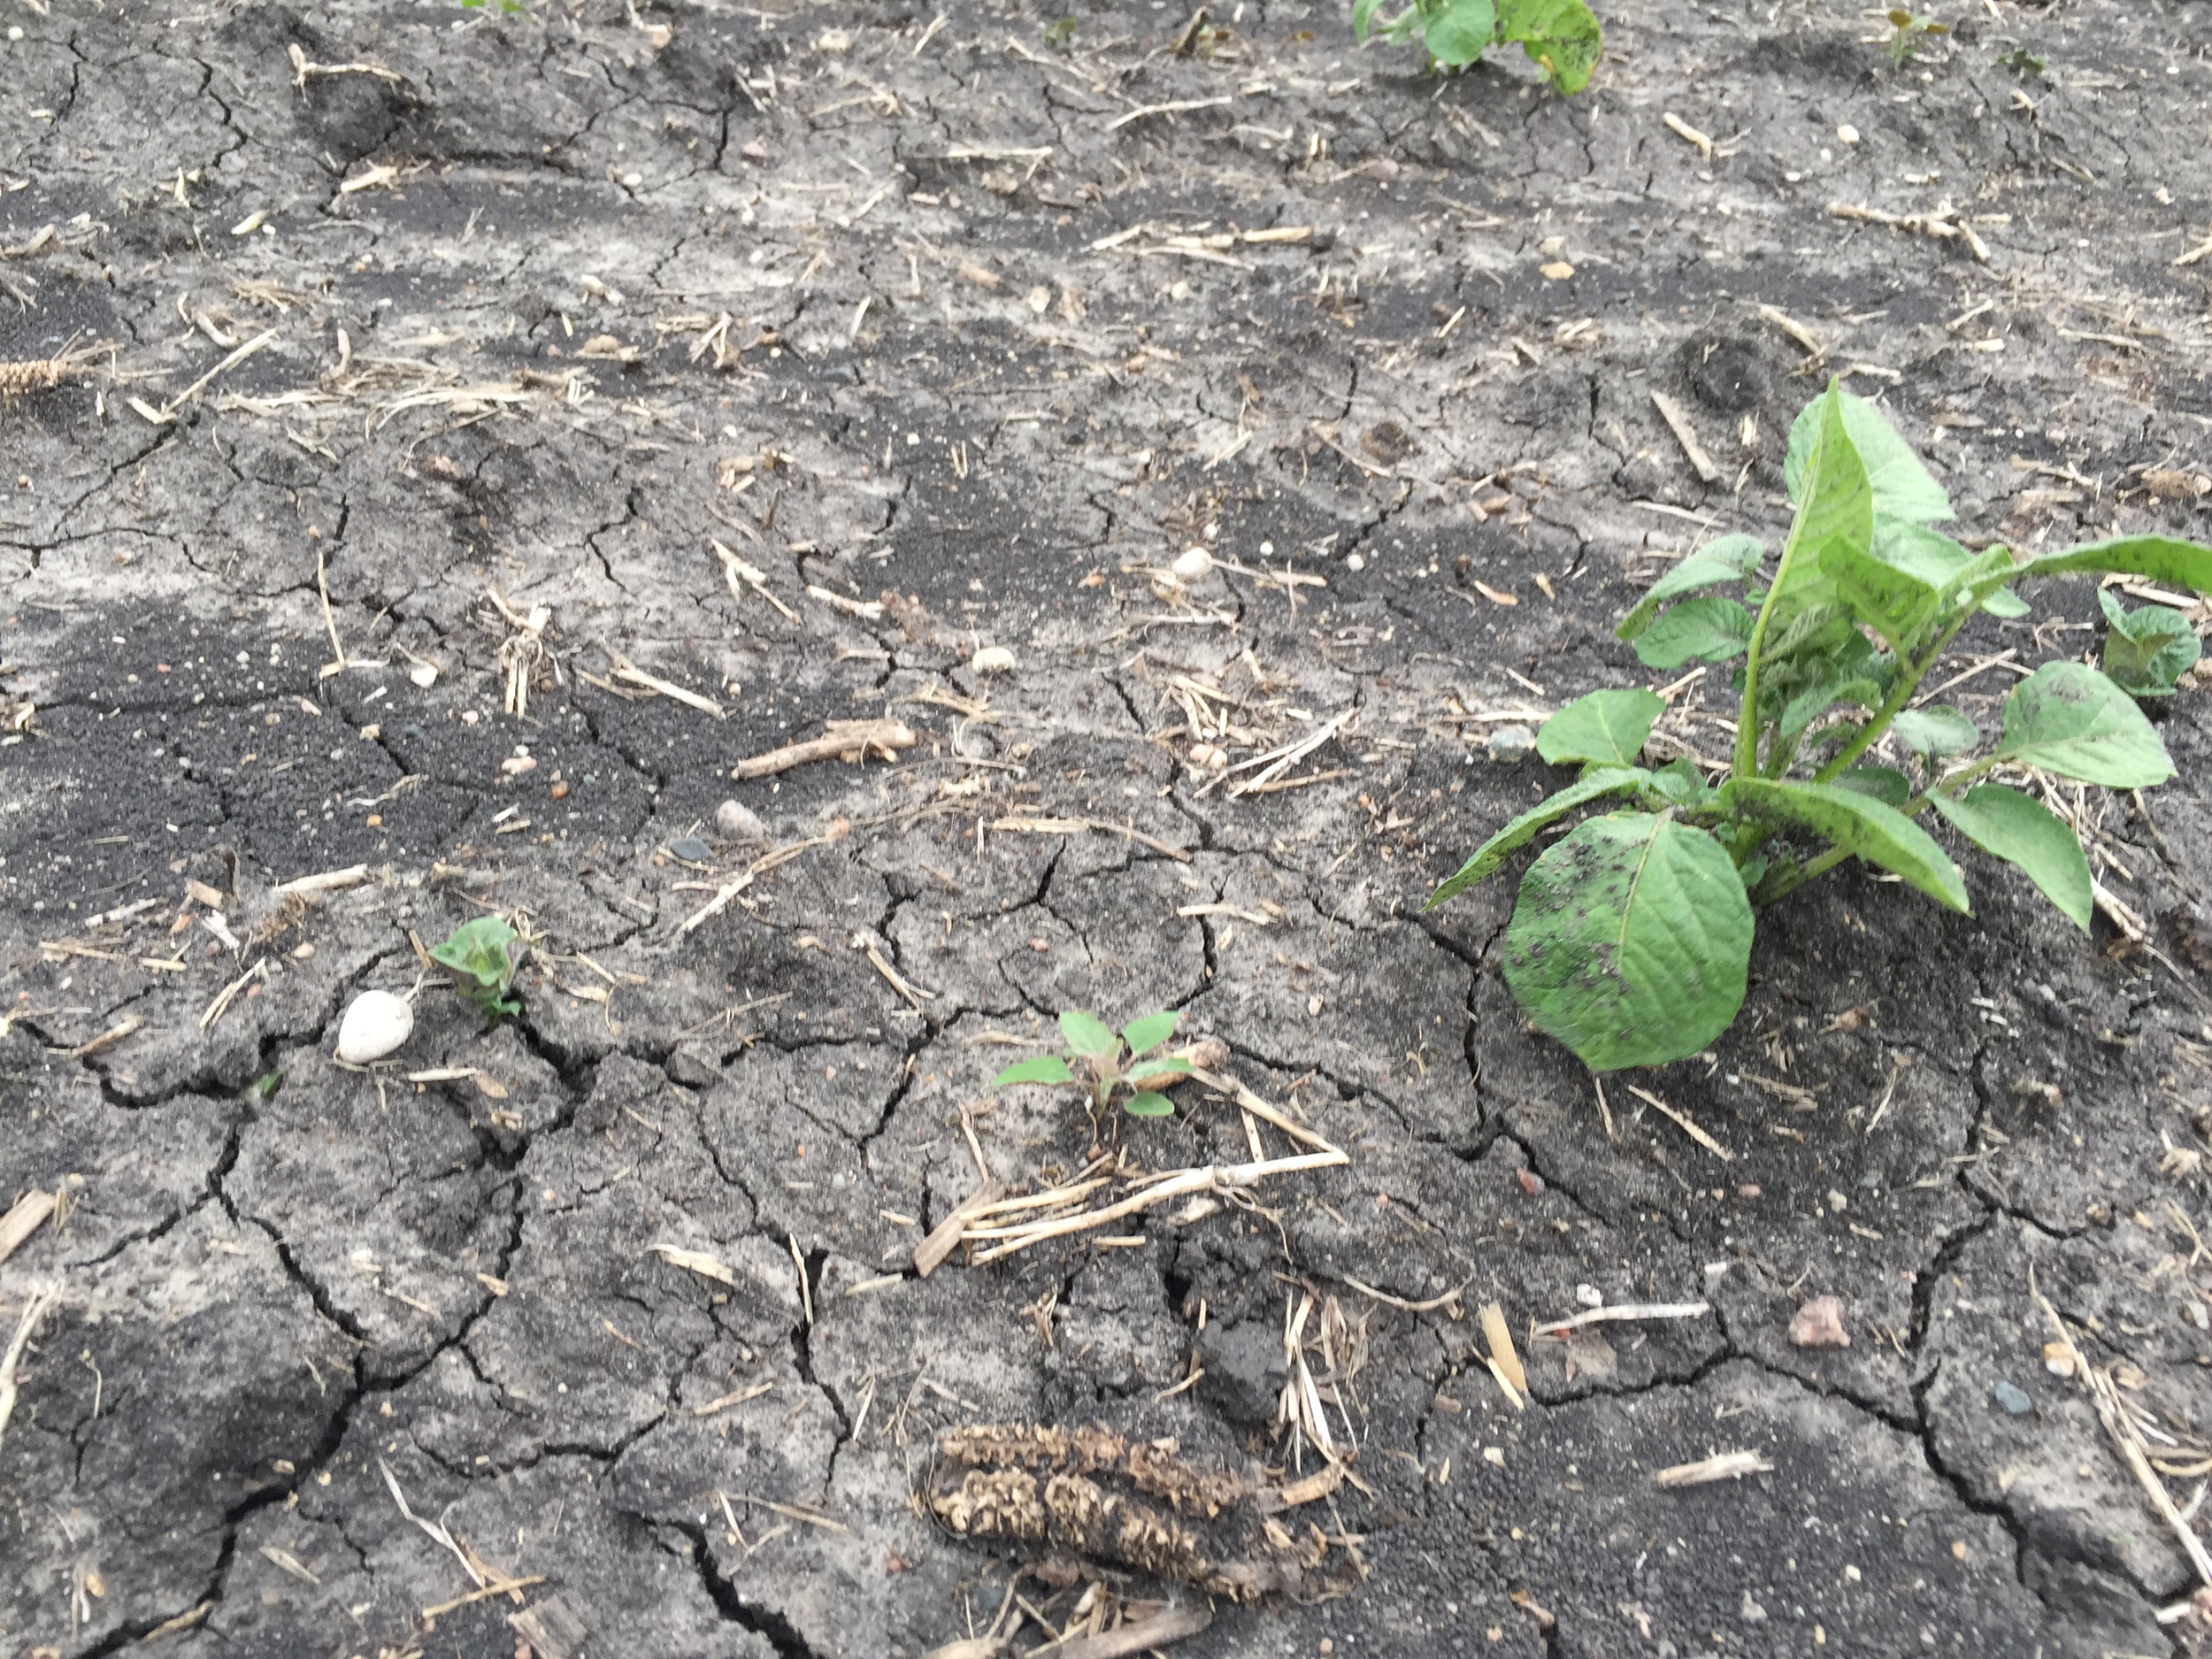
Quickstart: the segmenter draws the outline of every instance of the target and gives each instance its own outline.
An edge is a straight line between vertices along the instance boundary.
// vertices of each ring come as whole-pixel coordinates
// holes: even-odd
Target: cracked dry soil
[[[2178,782],[2101,809],[2100,877],[2149,937],[2076,936],[2007,874],[1968,858],[1971,920],[1846,871],[1765,917],[1744,1015],[1709,1055],[1637,1079],[1730,1150],[1724,1164],[1617,1087],[1609,1138],[1587,1074],[1517,1023],[1494,972],[1509,882],[1424,918],[1427,887],[1548,780],[1485,757],[1494,718],[1642,676],[1609,624],[1707,526],[1778,534],[1786,423],[1820,376],[1786,318],[1928,452],[1972,533],[2029,544],[2154,526],[2205,537],[2208,265],[2177,263],[2212,227],[2212,6],[1993,0],[1896,73],[1855,7],[1613,4],[1597,83],[1562,103],[1511,58],[1440,84],[1304,0],[1219,5],[1197,33],[1156,5],[868,4],[807,11],[561,0],[504,20],[426,4],[130,6],[24,0],[0,48],[0,361],[109,344],[88,373],[1,403],[0,1201],[58,1187],[67,1204],[0,1269],[0,1333],[54,1283],[0,1453],[0,1653],[227,1655],[918,1655],[989,1622],[1016,1557],[937,1532],[911,1502],[938,1432],[971,1423],[1100,1424],[1249,1472],[1286,1459],[1270,1424],[1286,1302],[1307,1285],[1363,1330],[1363,1362],[1331,1391],[1363,1483],[1312,1511],[1370,1570],[1348,1597],[1221,1610],[1181,1654],[2175,1654],[2202,1632],[2155,1618],[2193,1580],[2073,1383],[2046,1370],[2028,1272],[2129,1382],[2175,1469],[2202,1464],[2208,1419],[2205,951],[2207,717],[2194,690],[2162,716]],[[1181,1010],[1241,1079],[1350,1153],[1228,1204],[915,1277],[914,1245],[977,1185],[963,1112],[994,1175],[1018,1191],[1080,1167],[1091,1133],[1063,1102],[983,1084],[1061,1007]],[[339,1071],[327,1056],[349,996],[414,983],[413,948],[493,906],[538,933],[518,1020],[492,1033],[426,991],[404,1068],[476,1067],[499,1090]],[[1517,1328],[1574,1310],[1578,1286],[1712,1312],[1525,1350],[1532,1402],[1514,1411],[1482,1363],[1473,1307],[1497,1300]],[[890,716],[920,737],[902,757],[732,784],[733,763],[841,719]],[[1947,673],[2085,649],[2094,595],[2052,583],[2032,624],[1979,623]],[[1231,1108],[1187,1087],[1179,1117],[1121,1132],[1137,1165],[1169,1169],[1250,1155]],[[762,850],[715,828],[725,797],[800,851],[689,933],[681,923]],[[1199,743],[1238,764],[1350,714],[1276,789],[1234,793]],[[1985,247],[1831,217],[1830,203],[1967,215]],[[1725,693],[1711,675],[1679,695],[1663,738],[1714,754]],[[1663,1491],[1653,1471],[1729,1449],[1763,1453],[1771,1473]],[[394,1502],[532,1585],[466,1602],[472,1577]],[[1840,1296],[1850,1348],[1792,1348],[1794,1308]],[[358,863],[365,883],[288,902],[276,883]],[[1712,463],[1704,484],[1652,404],[1673,397]],[[1219,563],[1183,589],[1154,573],[1194,543]],[[1953,694],[1993,723],[2003,664]],[[726,1284],[649,1253],[659,1243],[715,1256]]]

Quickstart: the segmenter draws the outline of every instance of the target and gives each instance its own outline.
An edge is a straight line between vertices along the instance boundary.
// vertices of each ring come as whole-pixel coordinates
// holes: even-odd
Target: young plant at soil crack
[[[501,1018],[520,1013],[521,1004],[508,995],[518,964],[529,947],[511,924],[497,917],[484,917],[463,925],[429,952],[431,958],[449,971],[457,994],[484,1014],[488,1024],[495,1025]]]
[[[1059,1015],[1059,1025],[1068,1046],[1062,1055],[1040,1056],[1009,1066],[992,1081],[994,1088],[1016,1084],[1080,1085],[1091,1090],[1090,1110],[1094,1120],[1105,1117],[1119,1091],[1122,1110],[1137,1117],[1171,1116],[1173,1105],[1165,1094],[1148,1087],[1189,1073],[1194,1069],[1188,1058],[1154,1053],[1171,1037],[1180,1016],[1171,1011],[1156,1012],[1132,1021],[1118,1034],[1091,1013],[1071,1010]]]
[[[1603,52],[1601,27],[1585,0],[1413,0],[1402,13],[1386,20],[1376,19],[1380,0],[1355,0],[1351,19],[1356,39],[1363,44],[1373,29],[1395,44],[1419,36],[1430,64],[1440,68],[1461,69],[1476,62],[1492,45],[1518,43],[1561,94],[1578,93],[1586,86]]]
[[[2093,883],[2075,830],[2028,792],[1985,779],[1998,767],[2129,790],[2166,782],[2175,772],[2162,741],[2122,682],[2078,661],[2047,662],[2008,692],[1993,746],[1963,712],[1915,694],[1960,631],[1978,612],[2016,618],[2029,608],[2009,590],[2019,579],[2106,571],[2212,593],[2212,548],[2159,535],[2131,535],[2015,561],[2001,545],[1977,554],[1933,527],[1953,517],[1947,495],[1878,411],[1833,384],[1793,424],[1785,469],[1795,515],[1770,580],[1759,585],[1764,549],[1752,536],[1729,535],[1691,555],[1654,586],[1616,629],[1650,669],[1740,661],[1734,755],[1715,781],[1684,757],[1651,771],[1638,761],[1664,701],[1650,689],[1598,690],[1552,715],[1537,735],[1541,758],[1583,766],[1578,780],[1506,825],[1430,898],[1431,908],[1489,876],[1515,850],[1586,803],[1625,800],[1630,807],[1583,820],[1527,870],[1503,943],[1503,978],[1525,1013],[1597,1071],[1668,1063],[1697,1052],[1731,1025],[1745,995],[1754,913],[1851,856],[1886,869],[1949,910],[1970,910],[1960,872],[1916,819],[1931,810],[1982,850],[2016,867],[2085,933],[2091,924]],[[2187,651],[2162,621],[2114,623],[2124,666],[2154,688]],[[1886,736],[1902,767],[1863,759]],[[1743,584],[1743,603],[1711,591]]]

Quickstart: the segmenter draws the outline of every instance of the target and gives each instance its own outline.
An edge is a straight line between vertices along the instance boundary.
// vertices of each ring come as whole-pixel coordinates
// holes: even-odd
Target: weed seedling
[[[1925,36],[1949,34],[1949,27],[1926,16],[1916,15],[1906,10],[1892,9],[1885,14],[1894,33],[1885,49],[1892,68],[1901,69],[1906,61],[1920,49]]]
[[[2046,58],[2022,45],[1997,58],[1998,64],[2023,80],[2040,77],[2045,73],[2047,66]]]
[[[1355,0],[1351,18],[1356,38],[1363,44],[1373,29],[1395,44],[1418,36],[1432,65],[1458,70],[1472,64],[1493,44],[1518,43],[1562,94],[1573,94],[1586,87],[1602,53],[1601,30],[1585,0],[1415,0],[1394,18],[1379,22],[1375,16],[1381,0]]]
[[[1153,1053],[1171,1038],[1180,1016],[1169,1010],[1134,1019],[1118,1034],[1088,1011],[1069,1010],[1058,1016],[1067,1049],[1061,1055],[1041,1056],[1008,1067],[993,1080],[994,1088],[1016,1084],[1079,1085],[1090,1088],[1093,1119],[1103,1118],[1119,1090],[1123,1110],[1139,1118],[1171,1116],[1173,1104],[1164,1093],[1142,1087],[1193,1071],[1190,1060]]]
[[[429,953],[432,958],[450,972],[458,995],[478,1009],[491,1025],[521,1011],[520,1003],[508,996],[518,965],[528,947],[511,926],[498,917],[484,917],[461,926]]]
[[[1665,702],[1650,689],[1600,689],[1546,720],[1535,745],[1544,761],[1583,766],[1578,780],[1505,826],[1433,895],[1432,908],[1490,875],[1516,849],[1585,803],[1624,799],[1632,807],[1585,819],[1528,868],[1503,942],[1503,979],[1530,1019],[1596,1071],[1663,1064],[1696,1053],[1731,1025],[1745,996],[1755,912],[1852,856],[1870,862],[1962,914],[1970,910],[1961,872],[1916,819],[1930,810],[1982,851],[2016,866],[2084,933],[2091,928],[2093,880],[2075,830],[2026,789],[2042,773],[2122,790],[2151,787],[2175,775],[2162,742],[2130,694],[2162,694],[2194,657],[2196,641],[2173,611],[2123,612],[2108,595],[2107,673],[2076,661],[2047,662],[2008,693],[1993,747],[1968,715],[1916,693],[1972,616],[2025,614],[2010,585],[2023,579],[2097,572],[2126,573],[2200,593],[2212,592],[2212,548],[2155,534],[2129,536],[2016,561],[2001,545],[1976,554],[1933,527],[1953,517],[1947,495],[1877,410],[1832,384],[1794,422],[1784,469],[1795,514],[1770,580],[1760,584],[1765,549],[1750,535],[1727,535],[1688,557],[1650,589],[1616,629],[1652,670],[1740,661],[1734,753],[1713,780],[1684,757],[1647,771],[1638,758]],[[1874,764],[1868,752],[1887,739],[1895,764]],[[1709,591],[1747,584],[1743,602]],[[1984,781],[2000,767],[2013,782]]]

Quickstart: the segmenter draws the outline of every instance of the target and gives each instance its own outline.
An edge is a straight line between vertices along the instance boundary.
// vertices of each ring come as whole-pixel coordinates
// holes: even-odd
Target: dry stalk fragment
[[[873,720],[830,720],[826,736],[774,749],[741,762],[730,772],[733,778],[742,780],[769,776],[810,762],[835,758],[856,764],[870,752],[895,762],[897,750],[912,748],[919,741],[912,729],[896,719],[884,718]]]

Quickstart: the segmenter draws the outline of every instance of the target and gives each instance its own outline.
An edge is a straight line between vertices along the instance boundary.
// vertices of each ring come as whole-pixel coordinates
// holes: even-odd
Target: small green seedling
[[[1375,19],[1381,0],[1355,0],[1351,18],[1356,38],[1363,44],[1373,29],[1395,44],[1419,36],[1430,63],[1440,68],[1463,68],[1476,62],[1491,45],[1517,43],[1562,94],[1578,93],[1586,86],[1602,54],[1602,31],[1585,0],[1413,0],[1404,12],[1384,22]]]
[[[1962,914],[1970,906],[1961,872],[1915,818],[1930,810],[1983,851],[2015,865],[2085,933],[2091,928],[2093,882],[2075,830],[2025,790],[1983,779],[2000,765],[2024,782],[2039,772],[2123,790],[2153,787],[2175,775],[2164,746],[2120,677],[2071,660],[2044,663],[2006,695],[1993,747],[1965,713],[1916,693],[1971,618],[2025,614],[2010,585],[2024,578],[2118,572],[2199,593],[2212,592],[2212,548],[2156,534],[2133,535],[2016,561],[2002,545],[1976,554],[1933,527],[1954,517],[1947,494],[1879,412],[1833,383],[1793,424],[1784,472],[1796,511],[1771,579],[1759,585],[1764,549],[1752,536],[1727,535],[1686,558],[1652,587],[1616,630],[1653,670],[1740,661],[1734,754],[1714,780],[1683,757],[1653,771],[1638,763],[1664,701],[1650,689],[1600,689],[1547,719],[1535,745],[1545,762],[1581,764],[1579,780],[1503,826],[1429,900],[1432,907],[1488,877],[1515,850],[1586,803],[1626,799],[1631,808],[1585,819],[1528,868],[1503,941],[1502,978],[1526,1015],[1596,1071],[1665,1064],[1698,1052],[1732,1023],[1745,995],[1755,912],[1855,855]],[[2159,690],[2193,657],[2196,643],[2145,611],[2116,614],[2106,663]],[[1895,766],[1863,758],[1888,737]],[[1745,603],[1708,591],[1742,584]]]
[[[503,15],[519,15],[526,12],[527,8],[523,0],[458,0],[462,9],[495,9]]]
[[[1917,51],[1927,35],[1949,34],[1949,27],[1927,16],[1916,15],[1906,10],[1892,9],[1885,14],[1894,33],[1885,49],[1893,69],[1901,68],[1908,58]]]
[[[1047,25],[1041,30],[1041,37],[1047,45],[1056,50],[1066,52],[1071,50],[1079,27],[1079,21],[1074,16],[1064,16]]]
[[[2130,612],[2108,589],[2100,589],[2099,599],[2108,625],[2101,657],[2105,673],[2125,691],[2138,698],[2171,696],[2178,678],[2197,664],[2202,646],[2189,621],[2181,612],[2169,606],[2150,603]]]
[[[451,972],[458,995],[479,1009],[491,1024],[522,1011],[519,1002],[508,996],[518,965],[528,947],[511,926],[498,917],[484,917],[461,926],[430,952],[431,957]]]
[[[1998,57],[1997,63],[2022,79],[2032,79],[2042,76],[2047,69],[2047,59],[2023,45]]]
[[[1038,1056],[1007,1068],[993,1080],[994,1088],[1015,1084],[1081,1085],[1092,1090],[1091,1110],[1094,1119],[1106,1114],[1118,1090],[1128,1091],[1121,1102],[1123,1110],[1138,1117],[1171,1116],[1173,1104],[1163,1093],[1141,1086],[1189,1073],[1194,1069],[1187,1058],[1152,1053],[1171,1039],[1180,1016],[1171,1010],[1155,1013],[1132,1021],[1118,1035],[1088,1011],[1071,1010],[1059,1015],[1059,1024],[1068,1047],[1064,1055]]]

